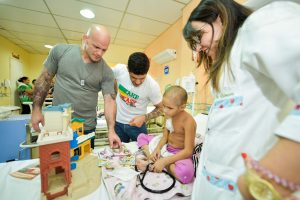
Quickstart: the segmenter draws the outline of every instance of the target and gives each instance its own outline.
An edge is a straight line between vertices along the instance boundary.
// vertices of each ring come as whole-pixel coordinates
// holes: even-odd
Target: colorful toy
[[[114,168],[122,166],[123,167],[128,167],[133,168],[133,167],[135,164],[135,157],[131,153],[125,146],[122,146],[118,149],[112,149],[109,147],[105,147],[102,151],[98,152],[98,160],[99,158],[98,165],[100,167],[104,167],[107,169],[114,169]]]
[[[81,135],[83,135],[84,131],[84,124],[85,120],[81,118],[73,118],[71,121],[71,127],[74,132],[78,132],[76,133],[80,136]]]
[[[76,161],[82,159],[85,155],[86,153],[90,153],[91,151],[91,139],[95,137],[95,133],[93,132],[86,135],[83,134],[84,128],[84,126],[83,125],[85,120],[80,118],[73,118],[71,122],[71,126],[74,132],[73,135],[73,139],[74,140],[70,141],[71,155],[71,161]],[[71,170],[76,169],[76,164],[75,162],[71,162]]]
[[[70,156],[70,147],[69,140],[72,140],[73,136],[73,130],[69,127],[72,112],[71,108],[71,104],[63,104],[56,106],[49,106],[43,110],[44,113],[45,125],[38,137],[37,144],[40,145],[39,149],[40,159],[41,181],[41,190],[46,196],[48,200],[53,199],[57,197],[68,193],[68,188],[71,183]],[[61,180],[53,179],[62,175],[63,172],[63,176],[64,182],[63,190],[56,192],[51,192],[49,187],[50,179],[55,183],[56,181],[61,184]]]
[[[37,144],[39,145],[41,178],[42,187],[42,191],[46,196],[48,200],[53,199],[57,197],[68,193],[68,188],[71,183],[71,170],[76,169],[76,164],[74,161],[78,160],[84,157],[85,153],[91,153],[91,144],[90,139],[95,137],[95,132],[85,135],[84,134],[84,119],[77,118],[71,119],[71,112],[72,114],[71,104],[63,104],[56,106],[48,106],[42,111],[44,112],[45,126],[41,128],[41,132],[38,137]],[[62,175],[63,172],[64,185],[62,190],[58,192],[56,191],[52,193],[49,188],[49,184],[52,180],[55,186],[55,179],[61,186],[61,181],[58,177]]]

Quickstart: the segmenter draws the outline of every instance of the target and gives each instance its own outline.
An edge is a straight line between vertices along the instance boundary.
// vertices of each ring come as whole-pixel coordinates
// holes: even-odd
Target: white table
[[[13,177],[9,175],[10,173],[18,170],[29,165],[38,164],[40,159],[30,159],[32,160],[17,161],[5,163],[0,163],[0,199],[3,200],[38,200],[42,199],[41,190],[41,181],[40,174],[31,180],[22,179]],[[93,199],[109,200],[106,190],[103,184],[99,184],[101,185],[93,192],[88,195],[79,199],[86,200],[95,200]],[[61,199],[72,199],[72,196],[62,196]]]
[[[32,159],[34,160],[17,161],[5,163],[0,163],[0,199],[5,200],[37,200],[41,199],[41,188],[40,175],[36,176],[34,179],[30,180],[21,179],[10,176],[9,173],[16,171],[22,168],[32,164],[36,164],[39,162],[38,159]]]

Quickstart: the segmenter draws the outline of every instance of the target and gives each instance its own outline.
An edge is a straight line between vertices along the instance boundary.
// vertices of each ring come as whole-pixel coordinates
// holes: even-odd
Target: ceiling
[[[144,49],[161,34],[165,31],[180,18],[182,14],[182,9],[192,0],[0,0],[0,34],[7,39],[29,52],[35,54],[48,54],[49,49],[44,47],[45,44],[53,45],[59,43],[76,43],[80,44],[82,36],[93,23],[105,25],[110,31],[112,38],[111,46],[122,48]],[[93,11],[96,15],[94,19],[87,19],[81,16],[79,11],[84,8],[88,8]]]

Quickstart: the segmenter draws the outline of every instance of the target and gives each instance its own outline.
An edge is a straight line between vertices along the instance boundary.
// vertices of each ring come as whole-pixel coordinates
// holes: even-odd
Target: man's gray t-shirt
[[[115,94],[114,87],[114,78],[112,70],[103,59],[96,63],[85,63],[82,59],[80,46],[78,45],[59,44],[52,49],[48,57],[44,63],[44,66],[52,73],[56,74],[56,79],[53,96],[53,105],[56,105],[64,103],[71,103],[74,111],[72,118],[76,117],[85,119],[85,130],[89,130],[96,127],[96,109],[98,98],[98,92],[102,90],[102,94]]]

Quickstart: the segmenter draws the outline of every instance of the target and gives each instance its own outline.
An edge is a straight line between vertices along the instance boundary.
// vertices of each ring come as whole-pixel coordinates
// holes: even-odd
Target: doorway
[[[23,69],[24,69],[23,65],[20,61],[20,60],[14,58],[10,58],[10,90],[11,88],[10,95],[10,105],[13,105],[21,107],[21,106],[18,93],[17,90],[18,84],[18,80],[22,75],[23,77]]]

